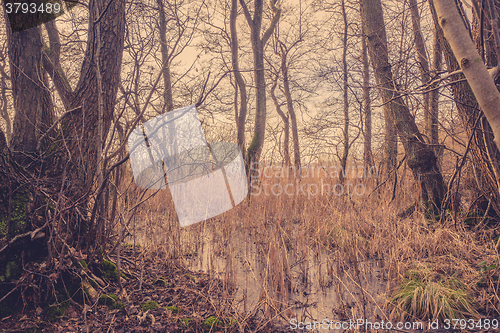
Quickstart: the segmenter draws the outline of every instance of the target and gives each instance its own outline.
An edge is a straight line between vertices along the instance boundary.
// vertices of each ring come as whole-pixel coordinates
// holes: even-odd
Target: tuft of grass
[[[223,325],[223,322],[219,320],[216,316],[211,316],[207,318],[206,318],[204,322],[204,326],[208,328],[212,328],[214,326],[219,325]]]
[[[159,308],[158,303],[154,301],[149,301],[144,303],[140,305],[140,307],[143,312],[150,310],[154,310]]]
[[[166,309],[171,311],[173,313],[178,313],[180,310],[180,308],[176,306],[167,306]]]
[[[392,315],[398,316],[403,320],[409,317],[421,319],[436,319],[443,320],[447,318],[464,318],[477,317],[478,315],[475,309],[475,303],[472,297],[468,292],[467,286],[459,280],[454,278],[444,279],[437,281],[427,281],[416,276],[416,274],[409,274],[410,278],[405,279],[394,293],[390,301],[393,307]]]

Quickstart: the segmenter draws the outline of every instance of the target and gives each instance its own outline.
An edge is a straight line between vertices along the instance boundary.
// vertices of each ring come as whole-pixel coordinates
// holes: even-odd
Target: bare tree
[[[248,149],[247,163],[250,165],[254,162],[258,162],[261,154],[265,135],[266,117],[266,86],[264,68],[264,48],[272,33],[281,15],[281,10],[276,5],[277,0],[271,0],[270,5],[274,15],[269,26],[261,37],[261,32],[263,13],[263,0],[254,0],[254,5],[253,18],[244,0],[240,0],[247,22],[251,30],[251,41],[254,59],[254,70],[256,98],[256,104],[255,127],[252,141]]]
[[[231,42],[231,59],[234,76],[236,81],[235,90],[235,94],[239,94],[240,99],[239,108],[237,103],[235,103],[235,115],[237,127],[237,143],[243,155],[245,155],[245,124],[247,113],[247,95],[245,82],[239,68],[238,50],[239,46],[236,26],[238,10],[238,0],[231,0],[230,26]]]

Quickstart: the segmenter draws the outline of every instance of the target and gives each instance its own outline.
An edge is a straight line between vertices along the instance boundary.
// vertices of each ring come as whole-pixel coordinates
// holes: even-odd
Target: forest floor
[[[255,315],[251,316],[234,311],[231,306],[230,291],[221,280],[211,278],[203,272],[193,272],[186,269],[150,256],[145,256],[140,266],[136,266],[133,261],[138,255],[129,248],[122,251],[121,268],[126,278],[122,278],[122,289],[120,293],[119,283],[107,281],[107,286],[101,290],[99,300],[93,306],[72,302],[67,306],[61,306],[62,311],[51,312],[38,308],[0,319],[0,332],[4,333],[23,332],[107,332],[182,332],[186,333],[203,332],[284,332],[288,331]]]

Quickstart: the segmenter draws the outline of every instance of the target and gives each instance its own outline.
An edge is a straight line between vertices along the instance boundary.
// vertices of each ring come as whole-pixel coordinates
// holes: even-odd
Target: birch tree
[[[434,0],[439,23],[448,42],[472,90],[481,109],[484,113],[492,129],[497,147],[500,148],[500,94],[492,78],[482,60],[463,23],[454,1],[449,0]]]

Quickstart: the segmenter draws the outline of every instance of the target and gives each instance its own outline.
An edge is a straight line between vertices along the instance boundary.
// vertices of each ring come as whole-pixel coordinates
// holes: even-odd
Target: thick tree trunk
[[[10,146],[19,162],[26,164],[33,162],[28,156],[36,151],[38,139],[51,125],[53,118],[53,106],[47,82],[42,66],[42,40],[39,26],[37,27],[12,34],[9,27],[9,21],[6,20],[7,24],[9,56],[14,107],[16,111],[13,124],[13,131]]]
[[[415,123],[414,118],[395,87],[392,74],[391,66],[388,61],[387,43],[381,0],[361,0],[361,16],[368,42],[368,50],[382,98],[384,103],[387,103],[389,113],[385,116],[394,120],[398,133],[405,150],[408,165],[411,169],[420,187],[422,200],[429,209],[440,209],[443,197],[444,187],[442,176],[436,164],[437,160],[433,150],[426,144]]]

